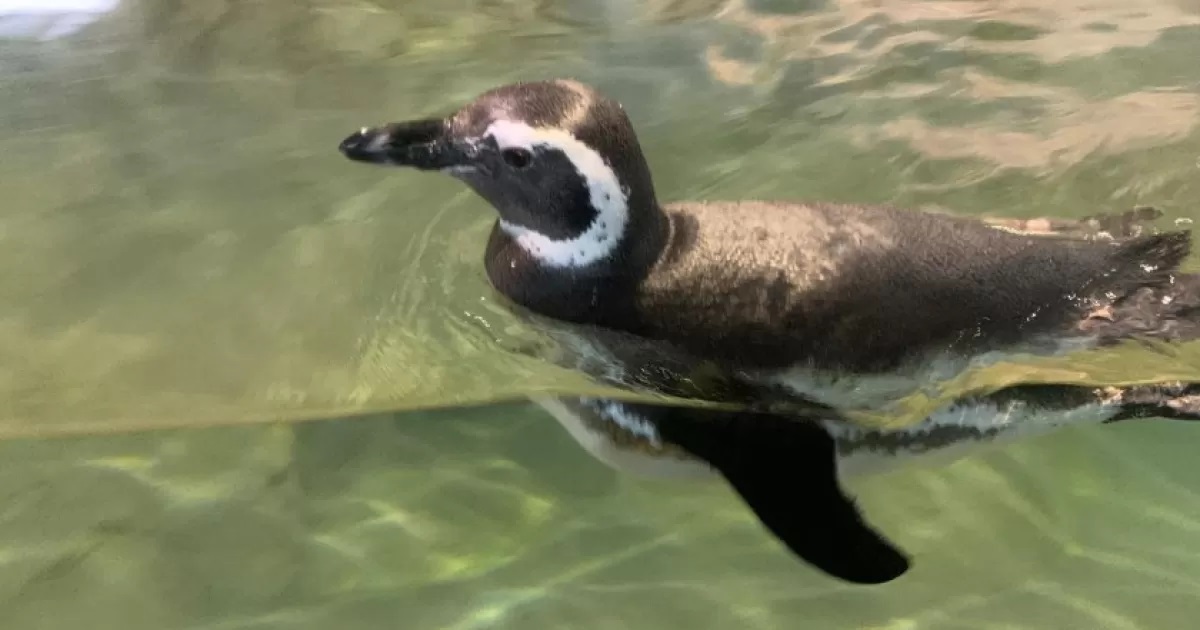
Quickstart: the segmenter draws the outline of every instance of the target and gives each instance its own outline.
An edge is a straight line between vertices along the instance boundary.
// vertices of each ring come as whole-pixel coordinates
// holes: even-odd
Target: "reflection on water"
[[[34,38],[44,41],[66,37],[77,34],[81,30],[118,6],[119,0],[0,0],[0,38]]]
[[[1192,463],[1191,427],[1165,424],[1074,432],[939,469],[916,469],[868,480],[855,486],[875,520],[918,558],[912,574],[882,589],[861,589],[836,583],[794,561],[720,485],[631,479],[584,457],[558,427],[523,405],[277,426],[0,444],[5,467],[0,483],[4,506],[0,620],[5,628],[562,628],[792,628],[799,622],[822,628],[1174,628],[1200,611],[1199,477]]]
[[[0,16],[0,180],[10,201],[0,212],[0,311],[0,435],[30,436],[342,416],[363,410],[457,405],[511,399],[529,391],[596,388],[521,351],[541,342],[495,304],[478,265],[488,210],[453,182],[352,167],[333,150],[349,125],[448,110],[485,88],[521,78],[574,75],[621,99],[637,123],[663,198],[818,198],[940,207],[958,212],[1071,217],[1147,203],[1164,208],[1163,225],[1192,217],[1200,191],[1200,6],[1190,1],[1024,2],[703,0],[503,2],[124,0],[16,11],[1,1]],[[843,588],[792,560],[723,487],[620,478],[589,460],[539,411],[515,404],[299,424],[0,442],[0,625],[6,628],[309,628],[794,627],[799,619],[821,628],[1172,628],[1200,614],[1200,469],[1191,464],[1192,426],[1148,424],[1070,432],[940,469],[903,471],[856,486],[875,521],[918,557],[912,575],[881,589]],[[1109,380],[1171,374],[1195,378],[1200,356],[1188,346],[1169,356],[1138,348],[1056,364],[1054,377]]]

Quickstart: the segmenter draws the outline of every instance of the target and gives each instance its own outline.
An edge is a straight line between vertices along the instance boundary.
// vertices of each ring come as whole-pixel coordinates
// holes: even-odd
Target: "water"
[[[856,482],[853,487],[876,523],[917,558],[912,574],[881,589],[836,584],[790,558],[723,486],[622,478],[586,458],[549,418],[518,400],[526,392],[604,390],[519,350],[542,342],[494,302],[478,262],[491,214],[452,180],[356,167],[336,155],[337,140],[363,123],[447,111],[488,86],[517,79],[573,75],[622,100],[637,125],[664,199],[745,197],[883,201],[979,214],[1075,217],[1149,202],[1165,210],[1162,227],[1200,216],[1200,5],[1192,0],[1065,2],[656,1],[452,2],[62,0],[73,15],[35,13],[48,3],[0,2],[0,180],[6,201],[0,214],[0,288],[0,492],[0,626],[7,628],[750,628],[1175,628],[1200,615],[1200,471],[1193,463],[1194,426],[1151,423],[1067,432],[937,469],[914,469]],[[1020,378],[1087,381],[1199,376],[1200,353],[1187,345],[1168,355],[1140,347],[970,376],[975,385]]]

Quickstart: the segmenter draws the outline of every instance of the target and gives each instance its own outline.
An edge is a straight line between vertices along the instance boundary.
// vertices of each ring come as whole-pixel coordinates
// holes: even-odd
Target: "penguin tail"
[[[1136,237],[1122,244],[1113,254],[1112,259],[1121,272],[1110,287],[1110,293],[1120,296],[1096,306],[1080,323],[1080,329],[1096,336],[1101,345],[1111,345],[1128,339],[1175,342],[1200,339],[1200,274],[1179,272],[1179,267],[1191,252],[1191,232],[1179,231]]]
[[[1155,286],[1170,285],[1175,278],[1180,275],[1179,267],[1190,254],[1192,243],[1192,233],[1188,231],[1171,231],[1133,237],[1120,243],[1108,260],[1118,272],[1116,277],[1135,286]]]
[[[1114,344],[1126,339],[1136,339],[1148,341],[1185,342],[1200,339],[1200,274],[1174,274],[1168,281],[1157,286],[1141,286],[1114,303],[1099,308],[1092,312],[1082,324],[1083,329],[1092,328],[1097,332],[1101,345]]]

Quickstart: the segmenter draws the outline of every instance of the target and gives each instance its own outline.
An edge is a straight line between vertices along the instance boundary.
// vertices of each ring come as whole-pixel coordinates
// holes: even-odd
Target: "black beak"
[[[438,170],[469,165],[475,152],[469,144],[453,141],[444,119],[427,119],[398,123],[393,123],[373,128],[364,128],[350,135],[340,143],[339,150],[349,159],[366,163],[399,165],[425,170]]]

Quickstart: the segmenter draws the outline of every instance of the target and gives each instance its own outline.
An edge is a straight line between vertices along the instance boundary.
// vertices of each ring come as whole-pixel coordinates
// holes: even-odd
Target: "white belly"
[[[988,403],[957,406],[940,410],[918,424],[887,433],[901,439],[902,444],[894,448],[873,447],[871,437],[881,434],[841,422],[828,421],[823,424],[841,448],[858,447],[838,455],[839,471],[844,476],[856,476],[880,473],[904,465],[943,466],[988,447],[1008,444],[1019,440],[1046,434],[1069,425],[1086,423],[1099,424],[1113,417],[1118,411],[1117,405],[1097,403],[1066,410],[1040,410],[1017,402],[999,406]],[[977,438],[966,438],[944,443],[936,443],[931,439],[938,430],[974,429],[982,435]]]
[[[872,431],[844,423],[826,422],[825,428],[839,444],[839,471],[847,476],[878,473],[915,462],[942,466],[987,446],[1040,435],[1070,424],[1085,422],[1100,423],[1117,413],[1114,407],[1098,404],[1065,411],[1040,411],[1015,402],[1002,408],[987,403],[970,406],[947,407],[916,423],[888,433],[903,445],[891,450],[870,447]],[[781,371],[742,372],[739,376],[748,381],[778,386],[837,409],[879,410],[921,389],[943,383],[970,370],[1013,359],[1026,348],[1014,348],[1008,351],[987,352],[969,357],[936,356],[901,373],[845,376],[799,366]],[[532,399],[552,415],[585,450],[604,463],[622,471],[658,477],[702,478],[715,476],[715,471],[703,461],[661,456],[615,444],[609,434],[596,430],[555,398]],[[575,357],[578,367],[603,379],[622,383],[626,370],[605,348],[568,331],[556,337]],[[1086,339],[1063,339],[1029,346],[1029,354],[1055,356],[1089,348],[1094,343]],[[941,428],[960,427],[994,431],[987,437],[963,435],[961,440],[931,446],[927,438]],[[626,430],[650,441],[658,440],[655,430],[629,418]]]
[[[1094,341],[1086,338],[1048,340],[1026,348],[1018,347],[1005,351],[992,351],[966,357],[951,355],[937,355],[895,373],[844,375],[800,365],[777,371],[742,371],[739,376],[750,382],[776,386],[837,409],[883,409],[891,403],[924,389],[934,388],[967,372],[1010,361],[1019,363],[1033,356],[1060,356],[1094,347]]]
[[[715,472],[707,463],[697,459],[684,459],[673,457],[659,457],[640,451],[627,449],[613,441],[607,433],[596,430],[556,398],[533,398],[534,402],[550,413],[585,450],[598,460],[620,471],[651,477],[699,479],[717,476]]]
[[[869,430],[842,422],[826,421],[823,425],[839,446],[838,467],[842,478],[882,473],[906,465],[943,466],[992,445],[1002,445],[1018,440],[1048,433],[1071,424],[1086,423],[1102,423],[1118,412],[1115,405],[1097,403],[1062,411],[1033,410],[1019,401],[999,406],[992,404],[963,405],[941,410],[918,424],[887,432]],[[716,471],[702,460],[658,455],[639,450],[632,450],[614,442],[608,434],[592,427],[556,398],[535,398],[534,402],[549,412],[588,453],[605,464],[623,472],[652,477],[692,479],[716,478]],[[659,439],[653,429],[630,419],[630,430],[652,441]],[[966,429],[953,440],[936,438],[938,431]]]

